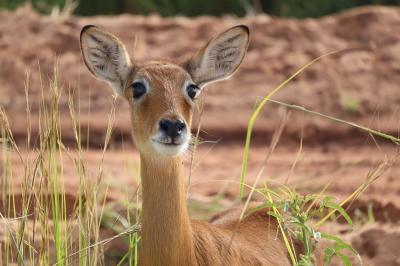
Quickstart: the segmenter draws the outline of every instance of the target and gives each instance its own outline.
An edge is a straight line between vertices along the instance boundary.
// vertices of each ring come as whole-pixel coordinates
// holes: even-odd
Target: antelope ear
[[[94,76],[109,83],[109,84],[118,94],[122,94],[129,74],[131,70],[132,65],[125,47],[117,37],[92,25],[87,25],[81,30],[80,39],[81,50],[85,64]]]
[[[249,30],[247,26],[241,25],[229,29],[211,40],[205,47],[197,52],[189,61],[186,65],[186,69],[190,74],[194,82],[201,86],[211,82],[225,79],[230,77],[240,65],[246,53],[249,41]]]

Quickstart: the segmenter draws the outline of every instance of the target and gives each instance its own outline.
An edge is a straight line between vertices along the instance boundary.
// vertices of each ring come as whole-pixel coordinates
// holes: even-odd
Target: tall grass
[[[298,110],[356,128],[363,131],[373,137],[379,137],[390,141],[396,146],[400,146],[400,138],[383,133],[358,124],[310,110],[301,106],[289,104],[270,99],[293,79],[299,75],[309,67],[325,57],[338,52],[332,52],[316,58],[299,69],[275,88],[257,104],[249,120],[244,147],[239,189],[239,200],[243,199],[245,186],[250,188],[250,193],[243,208],[241,220],[247,210],[247,205],[254,190],[265,198],[265,203],[247,213],[247,215],[257,210],[266,209],[267,214],[275,218],[278,222],[280,233],[284,241],[293,265],[314,265],[319,260],[314,256],[321,251],[317,249],[317,243],[322,239],[332,242],[323,251],[323,263],[328,266],[336,255],[344,265],[351,265],[351,260],[344,250],[350,251],[359,259],[359,255],[352,247],[337,236],[318,232],[318,228],[337,213],[345,219],[351,227],[353,223],[343,206],[359,197],[366,189],[389,169],[397,159],[397,154],[391,158],[383,160],[381,164],[370,172],[365,181],[357,189],[341,202],[334,201],[334,197],[323,194],[328,185],[318,194],[301,195],[292,189],[283,184],[273,189],[269,188],[267,181],[264,182],[264,189],[257,189],[258,182],[264,171],[268,155],[252,186],[246,184],[247,169],[250,153],[252,131],[258,115],[268,102],[276,103],[286,107]],[[302,253],[297,254],[292,241],[301,241],[304,249]],[[273,150],[277,142],[274,138],[270,148]]]
[[[31,111],[29,97],[29,74],[27,80],[25,93],[26,103],[27,140],[24,147],[20,149],[15,140],[5,111],[0,109],[1,180],[0,178],[1,201],[0,222],[4,225],[0,248],[1,261],[6,265],[14,264],[23,265],[131,265],[137,265],[140,236],[140,189],[133,193],[127,188],[125,199],[121,202],[106,203],[108,186],[103,181],[104,159],[111,139],[113,124],[115,117],[115,97],[108,118],[108,125],[106,129],[103,147],[94,180],[89,176],[85,154],[89,147],[84,145],[82,136],[90,136],[89,127],[87,132],[82,132],[80,101],[81,97],[79,88],[67,91],[59,86],[56,66],[51,81],[42,81],[42,97],[39,110],[39,135],[37,139],[31,139]],[[390,167],[394,160],[385,161],[367,177],[365,182],[342,202],[337,202],[324,192],[328,185],[318,194],[301,195],[284,184],[273,188],[264,180],[261,188],[257,183],[262,180],[266,164],[278,141],[284,127],[279,127],[263,166],[258,173],[255,184],[250,185],[246,184],[247,165],[249,160],[252,129],[259,113],[272,96],[309,66],[327,55],[324,55],[307,64],[276,88],[259,102],[249,120],[243,154],[242,170],[240,182],[240,199],[244,196],[244,188],[248,187],[251,191],[240,219],[249,214],[246,209],[253,193],[257,193],[265,198],[265,203],[252,211],[267,208],[269,215],[277,220],[279,225],[279,234],[284,240],[293,265],[312,265],[315,261],[315,254],[318,250],[317,244],[320,239],[329,240],[331,244],[324,250],[325,260],[328,265],[334,256],[338,256],[344,264],[349,264],[349,259],[343,250],[356,253],[354,249],[338,237],[320,232],[320,226],[333,217],[342,216],[352,226],[352,220],[343,208],[344,204],[358,197]],[[72,147],[64,147],[60,115],[60,97],[68,97],[69,118],[71,121],[76,144]],[[388,139],[398,145],[400,140],[395,137],[349,122],[321,114],[300,107],[274,101],[279,104],[316,115],[355,127],[370,134]],[[74,162],[74,174],[79,182],[76,191],[71,195],[65,190],[65,179],[64,164],[66,157]],[[110,258],[106,250],[109,243],[118,239],[125,243],[127,249]],[[136,183],[140,185],[140,178],[136,166],[126,162],[128,171],[136,178]],[[301,241],[305,250],[299,254],[294,247],[295,241]],[[112,230],[113,234],[108,237],[102,237],[102,229]],[[16,165],[24,169],[16,169],[11,158],[16,158],[21,162]],[[195,136],[197,140],[200,130],[200,125]],[[23,180],[17,186],[15,180]],[[191,167],[195,164],[192,157]]]
[[[88,147],[83,147],[82,132],[79,119],[80,115],[80,102],[73,102],[81,96],[76,97],[73,91],[79,92],[80,89],[67,91],[59,86],[56,66],[53,77],[48,81],[41,81],[41,99],[39,111],[39,129],[38,138],[32,140],[31,133],[31,111],[29,99],[29,75],[27,81],[25,92],[27,105],[26,111],[27,135],[26,144],[21,148],[17,145],[10,128],[9,120],[4,110],[0,109],[1,166],[1,176],[0,183],[1,203],[0,220],[2,227],[0,246],[1,263],[5,265],[110,265],[105,253],[105,247],[112,239],[103,239],[100,232],[105,219],[104,212],[106,208],[105,200],[107,188],[106,184],[102,181],[104,159],[111,137],[113,123],[115,116],[115,98],[108,117],[108,122],[102,151],[102,156],[99,162],[95,180],[89,176],[84,155]],[[59,109],[61,97],[68,97],[69,117],[72,123],[75,139],[75,147],[66,148],[62,141],[61,122]],[[64,164],[67,159],[74,162],[75,170],[74,175],[78,178],[77,191],[67,192],[65,188],[65,181]],[[132,239],[129,265],[135,265],[137,258],[137,243],[138,239],[135,216],[132,221],[128,221],[129,230],[124,231],[123,235],[129,235]],[[11,158],[18,157],[19,163],[14,165]],[[69,165],[69,169],[74,169]]]

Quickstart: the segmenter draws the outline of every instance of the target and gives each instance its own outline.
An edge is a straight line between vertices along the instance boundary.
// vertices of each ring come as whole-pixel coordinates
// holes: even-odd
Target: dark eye
[[[133,92],[133,98],[136,99],[140,98],[142,96],[146,93],[146,86],[141,82],[135,82],[131,85]]]
[[[188,96],[193,100],[198,96],[200,92],[200,88],[196,85],[195,84],[191,84],[187,86],[186,91]]]

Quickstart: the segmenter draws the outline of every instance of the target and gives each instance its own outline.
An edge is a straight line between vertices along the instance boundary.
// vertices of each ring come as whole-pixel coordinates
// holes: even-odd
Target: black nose
[[[164,132],[167,136],[171,138],[172,142],[178,137],[180,136],[185,129],[186,127],[185,123],[183,121],[179,120],[171,121],[173,120],[162,119],[161,121],[160,119],[159,126],[160,130]]]

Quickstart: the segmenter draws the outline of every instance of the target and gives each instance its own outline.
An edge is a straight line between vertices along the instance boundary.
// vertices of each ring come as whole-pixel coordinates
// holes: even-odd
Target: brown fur
[[[238,224],[241,208],[236,208],[226,212],[222,216],[210,223],[198,221],[190,221],[187,211],[186,200],[184,190],[183,162],[178,158],[163,160],[142,156],[143,203],[142,222],[142,244],[140,256],[140,265],[290,265],[287,252],[283,242],[279,235],[276,221],[265,214],[265,211],[259,211],[245,218]]]
[[[185,265],[290,265],[287,251],[279,233],[277,222],[272,218],[266,215],[266,211],[259,211],[245,218],[239,223],[241,209],[237,208],[224,212],[210,223],[190,220],[187,209],[184,187],[184,176],[182,156],[167,156],[157,153],[151,145],[150,139],[158,130],[157,126],[160,119],[182,119],[190,130],[194,106],[183,92],[184,82],[193,78],[198,85],[228,77],[234,72],[242,60],[248,44],[248,29],[243,26],[235,27],[214,38],[204,49],[200,51],[187,63],[182,66],[164,62],[151,62],[144,65],[133,64],[127,59],[126,50],[118,39],[109,33],[105,33],[93,26],[87,26],[82,30],[81,37],[83,57],[90,70],[98,77],[107,81],[115,90],[126,98],[130,104],[134,140],[139,150],[141,159],[141,173],[143,193],[141,242],[139,260],[140,265],[150,266],[157,265]],[[141,78],[145,79],[150,89],[146,96],[137,101],[133,101],[131,83]],[[203,55],[211,55],[204,59]]]
[[[282,241],[279,237],[276,221],[258,212],[246,218],[238,225],[240,209],[234,209],[212,223],[197,221],[190,221],[187,210],[184,188],[183,165],[180,158],[159,158],[154,154],[148,154],[141,152],[141,166],[143,193],[142,220],[142,245],[140,251],[140,265],[149,265],[290,265],[286,249]],[[152,90],[150,95],[137,107],[131,102],[132,112],[133,133],[136,144],[144,148],[145,144],[140,144],[155,130],[152,126],[161,118],[183,117],[187,121],[191,121],[191,109],[185,100],[181,90],[183,81],[187,74],[182,68],[171,64],[159,63],[152,63],[137,70],[136,75],[143,75],[152,82]],[[132,97],[127,91],[127,98]]]
[[[190,126],[192,118],[192,111],[190,106],[185,99],[182,88],[184,82],[189,76],[185,70],[179,66],[162,62],[151,62],[143,66],[135,68],[131,80],[135,77],[145,77],[151,84],[151,89],[149,93],[137,107],[132,100],[132,90],[125,90],[125,96],[128,100],[131,106],[131,116],[133,128],[133,137],[138,148],[144,152],[150,150],[147,146],[148,144],[148,138],[156,129],[157,121],[162,118],[167,119],[184,119]],[[141,121],[147,121],[144,123]]]

